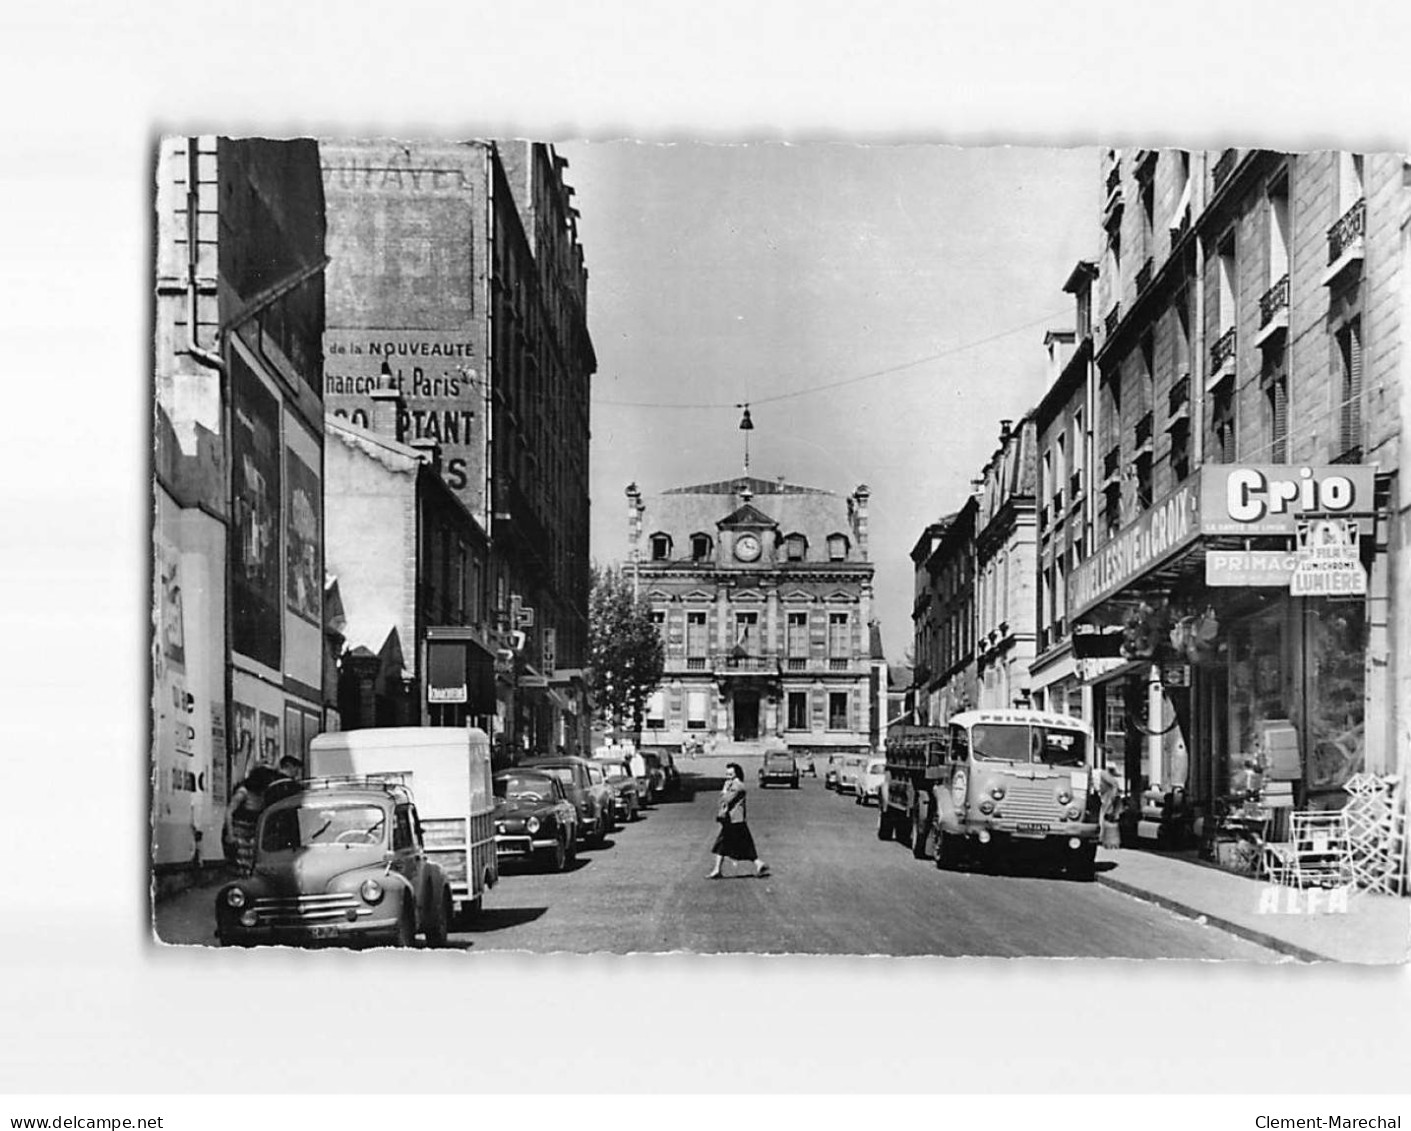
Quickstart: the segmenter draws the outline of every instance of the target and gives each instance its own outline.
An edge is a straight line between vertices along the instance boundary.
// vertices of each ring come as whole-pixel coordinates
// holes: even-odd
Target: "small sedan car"
[[[222,945],[342,943],[383,943],[409,947],[421,933],[430,946],[446,943],[452,910],[452,891],[440,866],[426,858],[420,821],[407,788],[374,780],[312,779],[297,783],[281,783],[257,823],[253,874],[222,886],[216,897],[216,936]]]
[[[533,859],[549,870],[563,872],[576,857],[577,812],[560,782],[550,774],[523,769],[502,771],[493,776],[495,803],[494,823],[497,858],[502,862],[508,859]]]
[[[601,764],[596,761],[572,756],[558,758],[538,759],[524,763],[523,768],[545,772],[559,781],[578,814],[578,835],[581,841],[601,844],[615,827],[612,792],[606,783]]]
[[[642,804],[642,798],[638,781],[626,759],[594,759],[602,770],[607,784],[612,791],[612,800],[614,816],[623,823],[637,821]]]
[[[875,801],[880,807],[882,792],[884,787],[886,761],[882,758],[868,758],[865,763],[858,779],[856,791],[856,804],[866,805]]]
[[[859,755],[849,755],[841,758],[838,773],[838,782],[837,789],[840,794],[857,792],[860,779],[864,770],[865,759]]]
[[[793,756],[786,752],[771,751],[765,754],[759,771],[759,784],[762,789],[770,784],[785,784],[794,789],[799,788],[799,769]]]

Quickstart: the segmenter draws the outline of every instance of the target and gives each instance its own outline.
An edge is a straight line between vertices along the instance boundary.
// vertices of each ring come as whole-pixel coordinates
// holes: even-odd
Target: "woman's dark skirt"
[[[742,822],[723,824],[711,850],[714,855],[722,856],[739,861],[753,861],[757,859],[756,847],[747,824]]]

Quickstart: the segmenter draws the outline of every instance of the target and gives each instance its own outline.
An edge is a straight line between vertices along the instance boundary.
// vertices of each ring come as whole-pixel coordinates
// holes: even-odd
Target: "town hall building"
[[[868,487],[860,486],[847,498],[825,490],[747,476],[644,495],[635,484],[628,487],[630,569],[664,639],[664,680],[649,702],[642,737],[643,746],[677,749],[696,742],[722,752],[784,743],[796,751],[863,752],[878,745],[885,711],[886,671],[872,609],[874,567],[868,556]]]

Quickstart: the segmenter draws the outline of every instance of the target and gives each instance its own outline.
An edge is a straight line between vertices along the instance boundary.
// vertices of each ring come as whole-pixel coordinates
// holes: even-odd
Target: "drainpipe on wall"
[[[199,137],[187,138],[187,203],[186,212],[187,234],[187,351],[198,363],[222,373],[226,365],[219,353],[204,349],[199,343],[198,331],[199,285],[198,275],[199,253]]]

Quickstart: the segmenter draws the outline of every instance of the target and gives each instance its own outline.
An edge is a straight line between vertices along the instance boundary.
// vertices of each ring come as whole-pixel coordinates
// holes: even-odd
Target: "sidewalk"
[[[1228,872],[1190,857],[1137,849],[1100,849],[1096,882],[1191,918],[1201,919],[1228,932],[1303,961],[1385,965],[1411,961],[1411,899],[1349,891],[1344,912],[1331,892],[1315,889],[1279,888],[1258,880]]]
[[[223,877],[209,877],[201,883],[157,899],[153,905],[152,925],[156,941],[163,943],[216,945],[214,912],[216,895],[219,889],[229,878]]]

